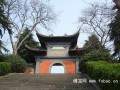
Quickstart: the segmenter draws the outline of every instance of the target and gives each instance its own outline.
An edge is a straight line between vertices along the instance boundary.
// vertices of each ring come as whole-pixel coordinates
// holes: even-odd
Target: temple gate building
[[[38,38],[41,45],[41,49],[35,49],[28,46],[26,46],[31,52],[34,55],[36,64],[35,67],[35,73],[46,74],[52,73],[51,72],[52,66],[63,66],[64,70],[64,73],[68,73],[70,74],[74,73],[78,73],[79,67],[78,69],[79,65],[78,66],[79,62],[79,58],[82,52],[82,50],[78,49],[77,46],[77,42],[79,35],[79,31],[77,32],[76,33],[72,35],[57,36],[49,35],[51,36],[46,36],[39,33],[36,33]]]

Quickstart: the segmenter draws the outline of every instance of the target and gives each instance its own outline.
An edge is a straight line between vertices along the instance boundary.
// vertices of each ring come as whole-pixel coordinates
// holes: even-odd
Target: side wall
[[[65,70],[65,73],[70,73],[68,74],[72,73],[70,74],[75,73],[76,73],[76,63],[71,60],[43,60],[45,61],[41,61],[39,65],[39,73],[43,74],[47,74],[50,73],[52,65],[56,63],[61,63],[63,66]]]

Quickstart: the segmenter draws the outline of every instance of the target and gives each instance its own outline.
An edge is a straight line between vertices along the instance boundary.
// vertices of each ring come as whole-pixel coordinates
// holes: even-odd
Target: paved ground
[[[42,74],[44,75],[34,74],[29,75],[23,74],[12,74],[2,77],[0,77],[0,90],[97,90],[93,84],[88,83],[88,78],[86,83],[84,82],[86,77],[86,75],[80,74],[56,74],[48,75]],[[81,79],[85,79],[82,81],[85,83],[81,83]]]

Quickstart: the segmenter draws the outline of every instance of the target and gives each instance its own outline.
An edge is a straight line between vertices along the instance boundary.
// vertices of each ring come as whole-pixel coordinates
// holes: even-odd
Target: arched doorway
[[[50,73],[53,74],[55,73],[60,74],[65,73],[65,67],[60,63],[55,63],[51,66]]]

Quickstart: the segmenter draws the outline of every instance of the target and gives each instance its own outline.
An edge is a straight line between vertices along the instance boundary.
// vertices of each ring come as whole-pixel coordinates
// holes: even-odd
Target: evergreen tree
[[[117,9],[116,14],[113,21],[110,23],[110,40],[114,42],[114,53],[113,54],[114,56],[118,56],[120,62],[120,0],[114,0],[115,4],[116,4],[114,8]]]
[[[32,63],[33,63],[33,62],[35,58],[34,57],[30,52],[25,46],[26,45],[27,45],[34,48],[40,48],[39,43],[40,42],[35,41],[33,37],[33,34],[30,34],[30,35],[24,42],[18,50],[17,54],[18,52],[18,56],[19,55],[29,63],[29,62]],[[30,31],[27,27],[22,34],[20,36],[19,42],[27,35]],[[20,43],[18,43],[18,44],[19,44]]]
[[[13,33],[12,32],[10,28],[10,22],[5,14],[5,9],[4,11],[6,4],[5,0],[0,0],[0,36],[4,35],[3,34],[3,31],[8,30],[9,33]]]
[[[4,45],[2,41],[0,39],[0,54],[3,54],[2,50],[4,50],[6,52],[10,51],[4,46]]]
[[[86,53],[88,53],[92,51],[99,50],[104,52],[107,51],[108,53],[109,50],[104,47],[106,46],[102,45],[102,44],[99,40],[99,39],[96,35],[92,34],[94,35],[89,36],[88,41],[87,39],[83,47],[84,48],[86,48]]]
[[[8,34],[9,32],[11,35],[12,31],[10,28],[10,22],[5,14],[5,8],[6,4],[5,0],[0,0],[0,36],[2,37],[3,36],[3,32],[5,32],[5,30],[8,30]],[[1,39],[0,40],[0,52],[2,55],[2,50],[5,50],[3,51],[8,52],[8,49],[6,49],[4,44],[3,43]]]
[[[112,58],[110,54],[108,49],[103,45],[102,44],[99,40],[99,38],[97,36],[93,34],[94,35],[89,36],[88,39],[87,41],[86,39],[86,42],[83,47],[84,49],[85,47],[85,51],[86,53],[80,57],[80,61],[79,66],[80,64],[79,68],[80,66],[80,71],[84,72],[85,70],[85,63],[89,61],[97,61],[101,60],[110,61],[112,60]]]

